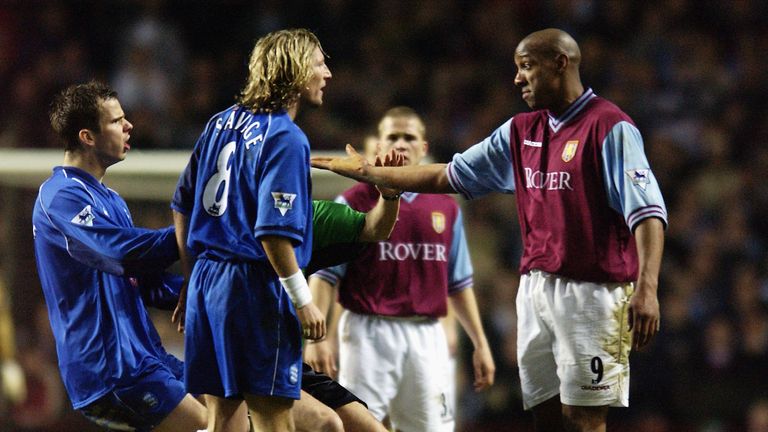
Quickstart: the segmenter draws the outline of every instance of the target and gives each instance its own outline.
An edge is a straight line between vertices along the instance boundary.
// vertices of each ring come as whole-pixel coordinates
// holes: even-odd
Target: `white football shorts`
[[[450,393],[452,380],[449,364],[449,354],[444,330],[438,320],[385,317],[359,314],[344,310],[339,323],[339,338],[340,344],[339,383],[367,403],[370,412],[380,421],[388,415],[393,426],[398,430],[430,432],[452,432],[455,426]]]
[[[600,284],[577,281],[538,271],[533,271],[521,277],[516,303],[518,319],[517,352],[524,408],[528,410],[558,394],[563,404],[575,406],[604,406],[627,407],[629,402],[629,357],[632,337],[628,329],[628,307],[633,288],[632,283],[614,283]]]

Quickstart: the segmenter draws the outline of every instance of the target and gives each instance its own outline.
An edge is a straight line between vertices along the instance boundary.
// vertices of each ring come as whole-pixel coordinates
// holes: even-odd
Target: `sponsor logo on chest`
[[[544,172],[527,167],[524,167],[525,180],[527,189],[561,190],[573,190],[573,189],[570,183],[571,179],[571,173],[564,171]]]
[[[529,167],[523,167],[524,172],[525,186],[528,189],[553,190],[573,190],[571,183],[572,174],[568,171],[543,171]],[[562,161],[567,163],[575,158],[579,145],[580,140],[567,140],[560,155]],[[523,144],[530,147],[540,148],[543,147],[543,142],[524,139]],[[528,163],[538,167],[541,161],[528,159]],[[550,166],[558,165],[550,160]],[[552,144],[548,142],[548,147]]]
[[[402,243],[378,242],[379,252],[379,261],[402,261],[411,260],[447,262],[447,249],[444,244],[434,243]]]

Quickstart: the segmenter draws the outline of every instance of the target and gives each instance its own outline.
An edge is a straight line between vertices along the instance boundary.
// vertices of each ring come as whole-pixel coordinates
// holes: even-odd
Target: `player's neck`
[[[554,117],[559,117],[568,110],[573,103],[584,93],[584,87],[580,82],[566,87],[564,91],[562,96],[562,100],[560,105],[551,109],[550,108],[550,112],[556,116]]]
[[[85,152],[65,151],[63,166],[68,166],[77,168],[89,173],[100,182],[101,182],[106,172],[106,168],[93,153]]]
[[[288,106],[286,110],[291,120],[295,120],[299,107],[299,101],[297,101]]]

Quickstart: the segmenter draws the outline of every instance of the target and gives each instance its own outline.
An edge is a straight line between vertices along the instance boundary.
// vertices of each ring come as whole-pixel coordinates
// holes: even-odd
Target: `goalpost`
[[[170,201],[180,174],[186,165],[191,152],[187,150],[168,151],[164,150],[131,150],[125,160],[109,168],[103,182],[126,199],[158,201]],[[42,182],[49,176],[53,167],[62,163],[63,151],[57,150],[0,149],[0,186],[5,186],[37,189]],[[331,199],[355,183],[353,181],[327,171],[312,169],[313,185],[313,197],[319,199]],[[316,152],[312,155],[330,156],[343,154],[339,152]]]

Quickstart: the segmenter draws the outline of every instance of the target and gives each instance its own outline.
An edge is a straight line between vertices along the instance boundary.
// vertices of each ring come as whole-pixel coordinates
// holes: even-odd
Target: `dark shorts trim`
[[[358,402],[367,408],[367,404],[347,389],[327,375],[315,371],[307,364],[303,362],[302,381],[301,389],[309,394],[327,406],[335,410],[343,406],[353,402]]]

